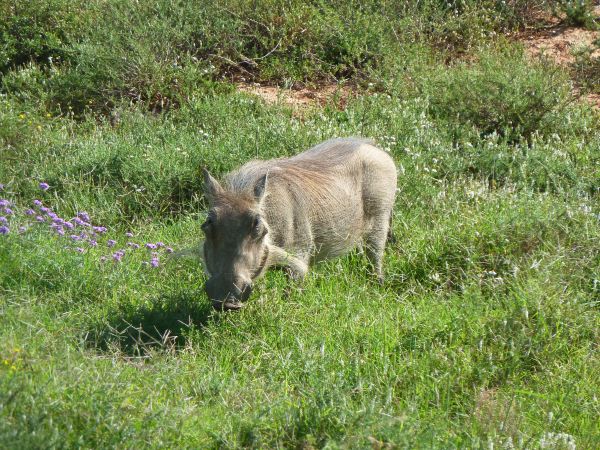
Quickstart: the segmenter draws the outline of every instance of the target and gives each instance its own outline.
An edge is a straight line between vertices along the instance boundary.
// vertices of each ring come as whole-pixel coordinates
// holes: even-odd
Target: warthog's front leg
[[[300,280],[304,278],[308,271],[308,265],[300,259],[292,255],[282,248],[274,245],[269,245],[269,265],[285,267],[289,268],[291,277],[295,280]]]

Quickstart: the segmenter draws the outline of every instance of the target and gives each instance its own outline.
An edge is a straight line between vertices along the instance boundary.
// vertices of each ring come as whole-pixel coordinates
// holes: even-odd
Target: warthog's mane
[[[250,191],[245,191],[239,192],[228,190],[223,190],[214,196],[213,203],[215,207],[225,208],[234,211],[243,211],[251,209],[255,206],[255,200]]]
[[[267,175],[267,187],[270,182],[282,182],[301,191],[308,191],[313,194],[313,198],[328,195],[328,187],[335,183],[338,174],[341,166],[349,163],[349,154],[364,145],[374,145],[373,141],[359,138],[340,138],[327,141],[293,157],[270,160],[252,160],[226,177],[228,195],[223,200],[227,202],[231,201],[235,203],[252,201],[252,188],[261,176]]]

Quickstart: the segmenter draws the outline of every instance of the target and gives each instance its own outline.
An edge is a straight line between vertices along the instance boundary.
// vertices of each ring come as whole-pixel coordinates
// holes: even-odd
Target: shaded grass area
[[[478,448],[482,447],[549,448],[596,448],[600,442],[597,403],[600,281],[600,128],[596,112],[573,101],[564,72],[526,61],[519,49],[493,38],[493,32],[519,25],[509,13],[525,6],[519,2],[455,2],[406,4],[264,2],[253,15],[243,15],[247,3],[223,3],[203,9],[167,0],[151,6],[114,2],[68,3],[56,0],[47,9],[7,2],[10,30],[23,31],[22,20],[47,37],[42,41],[18,41],[25,59],[5,65],[0,110],[0,197],[9,201],[13,214],[3,213],[10,233],[0,235],[0,445],[4,448],[72,447],[345,448]],[[284,274],[275,270],[259,281],[246,309],[234,314],[213,312],[201,288],[206,278],[197,260],[169,258],[163,251],[157,268],[148,264],[153,251],[143,244],[162,242],[179,250],[198,245],[204,211],[200,170],[206,165],[219,176],[249,160],[293,155],[332,136],[372,137],[397,161],[399,181],[393,224],[397,241],[385,251],[385,285],[374,283],[363,255],[356,253],[316,266],[301,285],[290,285]],[[359,76],[370,83],[342,109],[335,102],[299,113],[237,92],[218,79],[243,67],[258,79],[286,81]],[[59,236],[26,212],[37,198],[65,219],[87,210],[93,225],[108,227],[93,246]],[[257,63],[215,64],[242,55]],[[128,55],[126,71],[111,63]],[[465,56],[462,62],[446,61],[449,54]],[[97,29],[84,30],[86,21],[96,21]],[[107,59],[97,58],[104,41]],[[126,249],[125,256],[114,259],[116,249]],[[212,62],[215,72],[198,73]],[[257,59],[276,46],[271,58]]]

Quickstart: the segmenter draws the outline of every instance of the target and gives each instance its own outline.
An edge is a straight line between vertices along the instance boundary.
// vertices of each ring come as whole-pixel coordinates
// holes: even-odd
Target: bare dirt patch
[[[532,32],[526,32],[521,35],[520,39],[523,43],[528,54],[534,57],[546,57],[558,64],[563,65],[568,65],[575,62],[574,52],[587,47],[591,47],[596,40],[600,38],[600,31],[595,31],[557,25],[546,29]],[[593,57],[600,56],[600,50],[595,50],[592,54]]]
[[[321,107],[327,104],[332,104],[339,109],[343,109],[347,103],[348,99],[356,95],[353,89],[348,86],[333,84],[326,84],[313,88],[304,87],[299,89],[287,89],[274,86],[270,86],[253,83],[237,82],[236,86],[239,91],[248,93],[259,97],[269,104],[279,104],[289,106],[296,110],[307,109],[313,107]]]
[[[599,110],[600,110],[600,94],[596,94],[590,93],[592,94],[587,94],[585,97],[588,102],[594,107]]]

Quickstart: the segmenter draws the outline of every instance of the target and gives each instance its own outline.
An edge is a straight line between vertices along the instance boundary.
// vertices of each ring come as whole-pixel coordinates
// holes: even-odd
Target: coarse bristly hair
[[[382,254],[387,237],[396,188],[396,169],[392,158],[374,145],[373,141],[357,138],[340,138],[327,141],[293,157],[263,161],[257,160],[251,161],[226,176],[223,188],[208,174],[210,198],[213,207],[219,210],[221,216],[218,226],[229,230],[226,234],[230,246],[245,246],[239,250],[228,249],[220,255],[205,251],[205,258],[238,258],[227,271],[229,278],[250,279],[246,274],[255,273],[255,268],[245,267],[241,260],[255,261],[247,252],[254,251],[270,255],[266,265],[288,265],[297,277],[302,277],[311,262],[340,255],[363,243],[379,279],[382,280]],[[268,234],[262,246],[244,244],[243,236],[234,236],[239,233],[245,233],[246,218],[257,214],[261,216]],[[204,249],[217,248],[208,241]],[[223,295],[229,295],[225,285]],[[228,265],[221,260],[218,265]]]

